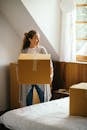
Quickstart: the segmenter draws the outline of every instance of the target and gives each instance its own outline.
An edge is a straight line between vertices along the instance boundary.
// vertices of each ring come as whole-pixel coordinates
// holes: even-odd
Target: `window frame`
[[[87,62],[87,56],[83,55],[76,55],[76,61]],[[81,21],[83,20],[80,21],[76,19],[76,24],[80,25],[78,24],[85,24],[83,25],[87,24],[87,21]],[[76,9],[79,7],[87,7],[87,4],[77,4],[76,2]],[[82,38],[79,37],[78,39],[76,36],[76,41],[83,41],[81,40],[86,41],[87,41],[87,38],[82,37],[84,38],[80,37]],[[77,42],[76,43],[77,45]],[[79,43],[78,42],[78,44],[79,44]],[[84,45],[83,44],[83,46],[84,46]]]

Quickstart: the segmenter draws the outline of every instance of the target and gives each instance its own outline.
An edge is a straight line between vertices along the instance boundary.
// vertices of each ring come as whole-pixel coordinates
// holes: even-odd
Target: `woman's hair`
[[[24,34],[24,37],[22,50],[23,50],[29,47],[30,45],[29,37],[31,40],[35,34],[36,35],[37,32],[34,30],[33,30],[29,31],[29,32]]]

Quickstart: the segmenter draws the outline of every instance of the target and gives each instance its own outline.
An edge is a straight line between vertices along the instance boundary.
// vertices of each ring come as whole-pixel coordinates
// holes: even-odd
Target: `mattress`
[[[4,124],[6,127],[12,130],[87,130],[87,118],[85,117],[83,117],[69,116],[69,97],[67,97],[65,98],[59,99],[43,103],[37,104],[34,105],[21,108],[12,110],[7,112],[0,117],[0,123]]]

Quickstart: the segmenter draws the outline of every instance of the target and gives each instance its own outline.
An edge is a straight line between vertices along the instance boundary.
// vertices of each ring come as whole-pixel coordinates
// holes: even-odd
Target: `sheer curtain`
[[[61,18],[61,37],[59,48],[60,48],[59,51],[59,56],[60,54],[59,59],[61,61],[72,62],[76,61],[76,50],[75,35],[75,4],[74,0],[61,0],[60,6],[61,10],[61,15],[62,13]]]

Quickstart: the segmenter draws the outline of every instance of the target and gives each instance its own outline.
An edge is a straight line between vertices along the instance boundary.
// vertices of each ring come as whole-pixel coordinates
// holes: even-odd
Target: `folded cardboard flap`
[[[20,54],[19,58],[18,59],[18,77],[19,83],[24,84],[46,84],[50,83],[50,79],[51,81],[50,76],[50,54]]]
[[[18,60],[49,60],[50,58],[50,54],[38,54],[40,53],[34,54],[30,54],[26,53],[28,54],[21,53],[19,56]]]

